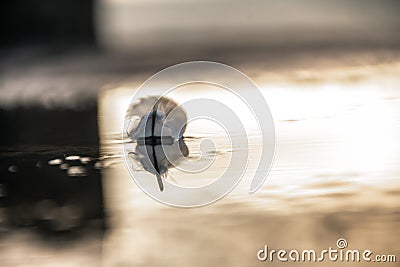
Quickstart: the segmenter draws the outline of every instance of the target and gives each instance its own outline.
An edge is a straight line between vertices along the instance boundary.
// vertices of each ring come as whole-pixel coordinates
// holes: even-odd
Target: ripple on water
[[[63,161],[60,159],[53,159],[47,162],[49,163],[47,164],[52,165],[58,165],[62,164]]]
[[[68,161],[73,161],[81,159],[80,158],[80,156],[74,155],[69,155],[71,156],[68,156],[64,159]]]
[[[67,173],[70,176],[87,176],[87,172],[85,168],[81,166],[72,166],[68,168]]]

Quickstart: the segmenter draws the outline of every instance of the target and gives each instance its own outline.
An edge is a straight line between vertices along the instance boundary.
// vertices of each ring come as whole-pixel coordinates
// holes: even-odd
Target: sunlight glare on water
[[[105,170],[106,203],[111,214],[116,216],[116,230],[105,242],[106,260],[113,261],[117,254],[128,262],[154,264],[161,263],[163,258],[154,255],[154,248],[163,247],[165,255],[184,266],[206,255],[214,262],[219,262],[219,255],[224,255],[231,266],[249,265],[249,259],[240,258],[236,255],[252,255],[267,241],[276,247],[283,246],[317,248],[330,246],[340,236],[346,236],[354,247],[364,247],[367,242],[369,249],[392,248],[395,253],[400,251],[396,236],[400,234],[397,226],[400,219],[398,212],[400,163],[400,145],[398,137],[400,133],[400,63],[394,63],[387,66],[376,66],[358,67],[342,70],[309,70],[306,79],[299,81],[297,74],[287,73],[272,76],[259,70],[255,80],[269,104],[275,123],[277,139],[275,161],[263,187],[255,195],[247,195],[248,185],[257,164],[260,139],[254,121],[250,121],[251,113],[227,92],[213,88],[202,89],[196,85],[175,91],[169,96],[179,103],[195,98],[207,97],[220,100],[237,112],[242,120],[249,123],[246,128],[248,132],[250,158],[247,175],[237,188],[221,201],[208,207],[186,211],[165,207],[151,199],[137,188],[128,173],[122,158],[111,168]],[[199,158],[199,147],[206,138],[214,139],[217,147],[210,146],[208,155],[215,155],[215,161],[205,172],[194,174],[181,173],[178,169],[171,169],[170,174],[178,184],[192,186],[206,183],[224,169],[232,153],[241,147],[230,147],[223,130],[212,123],[199,121],[188,125],[185,135],[190,157]],[[100,98],[100,123],[103,150],[121,155],[122,143],[112,143],[110,137],[116,133],[120,134],[126,109],[136,90],[127,86],[106,90]],[[172,245],[178,238],[186,244],[185,253]],[[225,243],[229,240],[239,240],[242,245],[233,249]],[[124,251],[128,249],[138,252],[141,257],[132,259]],[[181,237],[181,231],[191,232],[190,237]],[[358,79],[349,78],[356,72]],[[154,222],[163,220],[162,226]],[[320,79],[309,79],[311,75]],[[206,244],[214,244],[208,249]]]

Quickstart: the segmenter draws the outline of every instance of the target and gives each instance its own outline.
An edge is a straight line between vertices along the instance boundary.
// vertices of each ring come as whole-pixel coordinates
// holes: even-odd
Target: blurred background
[[[255,266],[266,264],[257,261],[256,252],[266,244],[274,248],[323,249],[333,246],[339,237],[346,238],[351,248],[370,249],[377,253],[400,255],[398,240],[400,225],[400,139],[400,2],[396,0],[290,0],[286,1],[190,0],[87,0],[77,1],[55,0],[1,1],[0,27],[2,33],[0,51],[0,266],[205,266]],[[211,60],[231,65],[248,75],[259,86],[269,105],[275,121],[277,141],[275,162],[264,186],[254,195],[248,195],[246,183],[218,203],[199,209],[176,209],[159,204],[145,195],[132,181],[123,162],[121,133],[125,111],[135,91],[149,76],[166,67],[189,60]],[[205,95],[218,100],[220,92],[198,89],[173,96],[178,103]],[[187,134],[196,138],[186,141],[192,155],[202,138],[197,127],[191,127]],[[220,170],[232,151],[221,145],[214,170]],[[170,174],[184,181],[192,179],[172,170]],[[251,140],[252,153],[257,154],[257,138]],[[204,173],[206,181],[214,173]],[[363,264],[336,263],[343,266]],[[291,263],[297,267],[306,263]]]

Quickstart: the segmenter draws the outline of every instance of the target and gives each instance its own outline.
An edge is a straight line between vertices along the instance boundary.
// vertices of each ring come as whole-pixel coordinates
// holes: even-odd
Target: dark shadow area
[[[20,102],[0,106],[0,191],[0,203],[4,212],[0,213],[2,223],[9,229],[24,227],[35,229],[49,237],[55,234],[66,233],[79,238],[75,233],[88,231],[101,233],[105,229],[101,174],[99,164],[99,140],[97,120],[97,105],[95,96],[89,99],[82,94],[79,101],[71,108],[70,100],[64,99],[57,105],[50,108],[45,105]],[[8,71],[19,64],[19,60],[29,58],[24,61],[40,67],[50,53],[56,59],[62,55],[68,59],[68,52],[83,47],[94,49],[95,45],[94,22],[94,0],[73,1],[63,0],[33,0],[2,1],[0,5],[0,27],[2,34],[0,49],[2,59],[16,49],[22,53],[21,58],[12,57],[10,61],[4,62],[4,70]],[[3,84],[2,92],[13,90],[12,85]],[[43,80],[41,91],[49,84],[49,78]],[[32,47],[36,51],[42,47],[36,57],[31,56]],[[43,93],[38,92],[33,99],[44,99]],[[46,88],[45,92],[51,93],[52,88]],[[25,72],[16,70],[12,73]]]
[[[77,110],[64,108],[47,109],[42,107],[18,107],[0,110],[0,124],[2,130],[0,134],[0,182],[2,189],[1,203],[6,210],[6,218],[1,219],[12,227],[32,227],[45,234],[66,233],[72,233],[87,228],[91,232],[96,229],[101,232],[105,229],[101,174],[99,164],[99,143],[97,119],[97,105],[93,103],[87,103],[84,109]]]
[[[34,43],[45,43],[51,45],[64,45],[74,43],[80,44],[84,43],[89,44],[93,44],[95,39],[94,30],[94,0],[73,1],[61,0],[17,0],[15,1],[2,1],[0,5],[0,27],[2,34],[2,46],[28,45]]]

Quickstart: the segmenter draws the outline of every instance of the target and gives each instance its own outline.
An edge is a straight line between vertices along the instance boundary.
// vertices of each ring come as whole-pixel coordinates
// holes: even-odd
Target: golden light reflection
[[[353,247],[361,247],[368,243],[370,249],[397,248],[398,217],[392,210],[398,210],[400,164],[400,104],[400,63],[382,65],[325,69],[312,69],[301,72],[291,72],[265,73],[261,68],[251,76],[259,86],[269,105],[275,121],[277,139],[276,158],[270,174],[262,189],[253,195],[248,196],[246,179],[251,178],[251,170],[257,165],[250,161],[250,172],[234,191],[221,201],[211,206],[196,210],[182,210],[165,207],[146,196],[132,181],[122,159],[112,168],[106,169],[104,182],[106,205],[116,230],[105,239],[103,262],[113,265],[116,259],[127,262],[155,264],[163,262],[164,258],[154,254],[154,248],[162,247],[165,255],[184,266],[204,256],[203,252],[216,263],[221,255],[232,260],[229,266],[244,266],[249,263],[237,255],[253,255],[259,245],[267,241],[278,246],[290,245],[297,247],[319,248],[344,235],[349,238]],[[104,92],[100,99],[100,124],[104,142],[103,149],[118,154],[122,148],[121,144],[106,145],[111,133],[120,133],[126,109],[137,87],[125,84]],[[250,120],[246,109],[237,104],[234,98],[218,90],[203,90],[194,87],[190,90],[178,91],[171,97],[181,103],[196,97],[223,99],[225,104],[233,106],[244,122]],[[250,156],[254,159],[260,153],[257,136],[251,136],[249,147]],[[201,123],[188,128],[189,135],[203,134],[210,130]],[[240,240],[242,246],[227,249],[227,240]],[[185,242],[185,253],[176,245],[176,239]],[[174,172],[176,180],[189,179],[184,175]],[[204,179],[211,174],[206,172],[195,179]],[[210,244],[214,244],[210,250],[203,251]],[[141,256],[134,258],[130,250]],[[213,166],[217,170],[225,166]],[[182,236],[182,230],[190,234]]]
[[[299,82],[299,72],[274,74],[270,84],[267,79],[272,74],[256,73],[254,76],[271,109],[277,127],[277,158],[274,170],[282,165],[302,166],[313,170],[309,172],[358,173],[357,177],[343,177],[357,184],[366,184],[385,187],[391,186],[392,183],[382,183],[382,178],[375,175],[379,172],[385,171],[398,172],[398,150],[400,146],[397,137],[400,131],[398,109],[392,96],[397,94],[397,76],[400,72],[400,63],[396,62],[392,64],[384,64],[373,66],[352,67],[303,71],[301,75],[305,81]],[[100,98],[100,125],[104,140],[111,134],[121,134],[125,112],[138,86],[121,86],[104,92]],[[190,85],[172,92],[169,96],[181,103],[197,98],[210,98],[215,99],[234,109],[249,132],[256,130],[257,124],[247,106],[229,92],[201,85]],[[207,124],[188,128],[187,135],[198,136],[213,132],[212,124]],[[250,150],[255,160],[259,157],[258,144],[257,134],[251,138]],[[287,178],[278,182],[281,186],[294,183],[292,179]],[[320,77],[318,81],[309,77]],[[395,178],[384,178],[396,182]],[[312,179],[303,183],[313,183]]]

